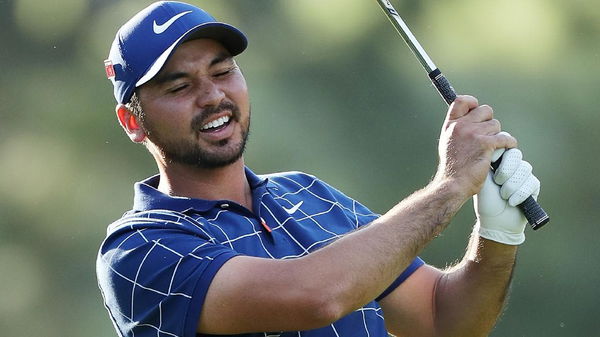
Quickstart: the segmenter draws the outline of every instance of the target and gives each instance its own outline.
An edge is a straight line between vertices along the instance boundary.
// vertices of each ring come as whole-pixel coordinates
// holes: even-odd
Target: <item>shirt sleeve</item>
[[[194,337],[202,306],[209,286],[218,270],[226,261],[239,254],[225,246],[213,243],[212,237],[195,224],[187,226],[179,218],[177,223],[163,217],[160,221],[156,219],[133,220],[121,226],[107,237],[100,250],[97,261],[97,272],[99,285],[107,308],[115,326],[122,336],[154,336],[161,335]]]

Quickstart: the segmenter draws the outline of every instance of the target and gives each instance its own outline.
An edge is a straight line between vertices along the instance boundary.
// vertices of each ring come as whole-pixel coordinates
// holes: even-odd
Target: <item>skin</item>
[[[328,325],[369,302],[380,294],[447,225],[464,203],[482,188],[494,149],[516,147],[516,140],[508,134],[499,134],[501,128],[489,106],[479,105],[475,97],[459,96],[449,109],[440,134],[439,150],[440,162],[435,178],[425,187],[400,202],[380,218],[361,230],[353,232],[315,252],[297,259],[275,260],[243,256],[232,258],[218,271],[208,291],[197,329],[199,333],[226,334],[262,331],[306,330]],[[178,47],[157,77],[138,89],[148,129],[124,106],[116,106],[119,122],[133,141],[144,143],[156,160],[160,173],[159,190],[170,195],[209,199],[230,199],[252,210],[249,185],[245,177],[243,156],[223,167],[211,168],[175,162],[166,157],[162,148],[169,144],[188,144],[222,157],[233,156],[249,124],[250,110],[246,85],[242,74],[230,58],[214,63],[226,50],[216,41],[200,39],[187,42]],[[489,241],[473,234],[461,263],[447,270],[440,270],[430,266],[422,266],[381,302],[389,331],[398,336],[488,336],[503,306],[515,261],[516,247]],[[207,135],[191,127],[194,118],[207,122],[218,116],[197,117],[223,102],[235,103],[240,113],[221,133]],[[163,82],[157,79],[175,73],[186,75],[176,81]],[[186,88],[174,94],[171,90],[182,83]],[[220,115],[233,114],[225,109]]]
[[[156,77],[138,89],[138,93],[145,114],[143,123],[124,105],[117,106],[117,114],[120,123],[132,141],[145,144],[155,160],[161,176],[159,190],[167,194],[207,199],[229,199],[250,208],[250,188],[245,178],[243,157],[229,165],[219,169],[206,168],[170,161],[162,150],[164,143],[176,144],[181,143],[198,147],[209,153],[230,156],[239,151],[240,144],[249,127],[250,109],[246,84],[241,72],[226,50],[215,41],[203,39],[191,41],[180,45]],[[235,104],[239,111],[239,116],[231,121],[225,130],[217,135],[204,133],[192,128],[195,118],[204,124],[224,116],[233,116],[233,112],[229,110],[220,111],[215,114],[207,114],[207,110],[216,107],[226,102]],[[211,53],[203,52],[210,49]]]

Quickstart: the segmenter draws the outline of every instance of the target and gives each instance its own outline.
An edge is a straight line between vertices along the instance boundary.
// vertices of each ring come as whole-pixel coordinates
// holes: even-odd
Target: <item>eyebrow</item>
[[[210,67],[225,61],[231,60],[232,58],[232,57],[228,52],[222,51],[211,61],[211,62],[209,66]]]
[[[154,80],[155,83],[160,85],[169,82],[175,81],[181,78],[187,77],[189,74],[185,72],[173,72],[171,73],[167,73],[160,75],[156,76]],[[223,51],[217,54],[211,61],[209,65],[209,68],[220,63],[231,60],[232,56],[228,53]]]
[[[168,73],[156,76],[154,80],[155,84],[161,85],[165,83],[174,81],[188,76],[188,74],[184,72],[174,72],[172,73]]]

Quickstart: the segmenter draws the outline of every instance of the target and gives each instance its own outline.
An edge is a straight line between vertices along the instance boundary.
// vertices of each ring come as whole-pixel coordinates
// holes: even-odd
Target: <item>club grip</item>
[[[533,230],[536,230],[548,223],[550,219],[548,215],[545,211],[533,197],[529,196],[524,202],[518,205],[518,206],[523,212],[527,220],[531,226]]]
[[[455,100],[457,96],[455,91],[448,81],[438,68],[429,73],[429,77],[437,90],[447,104],[449,105]]]
[[[522,203],[518,206],[522,211],[528,222],[531,226],[533,230],[537,230],[547,223],[548,223],[550,219],[548,215],[545,211],[534,198],[530,196]],[[455,100],[457,96],[455,91],[449,82],[437,67],[436,69],[429,73],[429,77],[437,90],[447,104],[450,105]],[[494,172],[501,162],[501,158],[494,162],[491,167]]]
[[[537,230],[549,222],[550,219],[548,215],[545,211],[533,197],[529,196],[525,201],[518,205],[519,208],[523,213],[528,222],[533,230]],[[491,164],[491,170],[494,171],[498,168],[502,159],[502,155],[500,158]]]

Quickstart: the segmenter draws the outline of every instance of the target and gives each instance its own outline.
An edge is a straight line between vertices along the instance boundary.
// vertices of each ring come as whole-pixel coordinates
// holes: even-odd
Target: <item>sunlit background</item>
[[[103,63],[117,28],[150,1],[84,0],[6,0],[0,2],[0,262],[0,324],[2,336],[115,336],[95,281],[95,256],[108,224],[132,206],[132,183],[155,173],[155,165],[143,147],[130,142],[116,122],[111,84],[104,75]],[[600,3],[593,0],[550,1],[546,0],[470,0],[422,1],[392,1],[426,49],[459,92],[477,95],[481,102],[492,105],[504,128],[520,139],[520,146],[542,183],[541,203],[552,216],[552,222],[539,232],[527,231],[527,241],[521,248],[509,305],[492,336],[596,336],[600,327],[599,310],[600,253],[598,249],[600,190],[598,125],[600,121]],[[248,33],[250,48],[238,58],[249,84],[253,108],[253,130],[245,162],[258,173],[299,169],[316,175],[381,213],[429,181],[436,167],[436,140],[446,108],[414,57],[404,45],[374,0],[250,0],[206,1],[191,1]],[[442,267],[461,257],[474,217],[469,203],[447,230],[421,254],[430,263]]]

